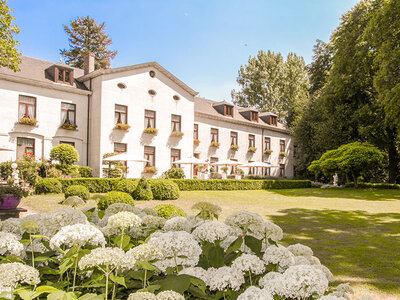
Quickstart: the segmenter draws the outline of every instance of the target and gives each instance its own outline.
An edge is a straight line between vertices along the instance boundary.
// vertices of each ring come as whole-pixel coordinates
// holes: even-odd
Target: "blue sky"
[[[111,67],[117,67],[152,61],[157,61],[172,73],[198,92],[200,96],[216,100],[231,100],[230,94],[231,88],[237,88],[236,79],[240,66],[246,64],[249,57],[257,54],[258,50],[271,50],[285,55],[289,52],[294,52],[304,57],[307,63],[311,62],[312,49],[316,39],[329,40],[330,35],[339,23],[341,15],[354,6],[359,0],[190,0],[79,0],[60,1],[56,0],[8,0],[8,4],[14,11],[21,32],[17,38],[21,44],[19,48],[24,55],[57,62],[61,58],[59,48],[68,48],[68,40],[62,26],[78,16],[90,16],[101,22],[106,22],[106,31],[114,41],[110,49],[117,50],[118,54],[112,62]]]

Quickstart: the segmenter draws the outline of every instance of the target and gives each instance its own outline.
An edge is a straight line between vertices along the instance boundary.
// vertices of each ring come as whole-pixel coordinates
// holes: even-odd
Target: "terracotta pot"
[[[20,196],[17,196],[13,194],[3,194],[1,195],[0,196],[0,209],[5,210],[7,210],[16,209],[20,202],[21,198]]]

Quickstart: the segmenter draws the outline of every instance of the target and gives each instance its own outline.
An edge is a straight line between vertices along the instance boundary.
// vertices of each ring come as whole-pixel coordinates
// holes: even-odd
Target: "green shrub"
[[[72,185],[67,188],[65,192],[65,199],[66,199],[71,196],[77,196],[81,198],[81,199],[85,201],[89,199],[90,193],[89,195],[89,191],[85,186],[79,185]]]
[[[151,190],[153,195],[153,199],[158,200],[173,200],[178,199],[180,194],[178,185],[172,181],[168,180],[164,179],[166,180],[155,180],[151,181]]]
[[[71,145],[65,144],[61,144],[59,145],[54,147],[50,152],[50,159],[53,160],[57,160],[62,164],[72,164],[78,161],[79,159],[79,154],[77,150]]]
[[[76,207],[81,206],[85,204],[85,201],[78,196],[71,196],[61,201],[62,206],[63,205],[67,205],[69,206]]]
[[[47,174],[46,178],[60,178],[62,174],[62,172],[60,170],[55,167],[52,167],[47,170]]]
[[[112,191],[116,189],[116,185],[121,181],[120,179],[98,178],[76,178],[72,179],[59,179],[62,185],[64,192],[69,186],[74,185],[82,185],[88,188],[89,192],[92,193],[106,193],[110,191]]]
[[[79,166],[75,165],[63,164],[58,164],[54,166],[63,173],[62,174],[70,176],[72,178],[79,178],[80,176],[79,170]]]
[[[61,193],[62,191],[62,186],[61,182],[57,179],[53,178],[43,178],[45,179],[41,179],[36,183],[35,188],[35,193],[38,194],[57,193]]]
[[[364,183],[360,182],[362,183],[358,183],[358,188],[365,188],[382,189],[400,189],[400,185],[398,184],[380,183]],[[346,183],[345,186],[347,188],[354,188],[355,186],[353,182],[349,183]]]
[[[180,208],[174,205],[170,204],[165,204],[163,205],[158,205],[153,208],[156,212],[157,212],[158,216],[168,219],[174,216],[186,216],[187,214]]]
[[[79,173],[81,178],[89,178],[93,177],[93,169],[87,166],[80,166],[78,167],[78,171]]]
[[[120,180],[116,185],[114,190],[117,191],[125,192],[131,195],[132,195],[136,188],[138,184],[138,181],[134,179],[122,179],[124,180]]]
[[[170,168],[170,169],[166,171],[162,174],[162,178],[169,179],[184,179],[185,177],[184,171],[180,168]]]
[[[4,180],[6,180],[11,176],[12,172],[11,164],[13,163],[12,161],[8,161],[0,164],[0,177]]]
[[[125,203],[134,206],[134,200],[131,195],[127,193],[118,191],[113,191],[106,193],[104,196],[99,199],[97,204],[98,208],[98,209],[103,210],[107,209],[109,205],[116,203]]]
[[[107,178],[122,178],[124,174],[122,169],[115,167],[117,168],[103,168],[103,176]]]
[[[23,189],[19,186],[9,185],[0,185],[0,195],[7,194],[13,194],[16,196],[23,197],[27,197],[28,195],[28,191]]]
[[[307,180],[265,180],[264,179],[262,188],[265,189],[288,189],[307,188],[311,188],[311,181]]]
[[[136,200],[151,200],[153,199],[153,195],[151,187],[149,180],[145,179],[146,178],[141,178],[136,188],[132,194],[133,198]]]

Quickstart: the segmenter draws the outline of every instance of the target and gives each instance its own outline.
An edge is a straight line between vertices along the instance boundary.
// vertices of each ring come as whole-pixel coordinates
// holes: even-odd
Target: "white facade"
[[[22,74],[6,72],[0,68],[0,147],[17,148],[17,138],[35,139],[34,153],[37,158],[48,159],[51,148],[62,142],[73,142],[80,155],[79,165],[88,165],[94,169],[94,176],[102,176],[102,158],[104,154],[123,149],[130,154],[140,157],[147,157],[144,152],[154,151],[154,163],[158,170],[156,174],[144,173],[145,162],[128,162],[128,178],[148,177],[158,177],[171,167],[174,153],[174,159],[190,157],[194,155],[204,160],[218,160],[233,159],[241,163],[247,163],[253,161],[271,162],[270,176],[284,176],[289,178],[293,176],[293,148],[290,132],[280,124],[274,127],[261,121],[254,122],[246,121],[235,106],[235,117],[219,116],[219,112],[213,108],[213,101],[196,98],[197,93],[155,62],[114,69],[99,70],[83,75],[83,70],[75,69],[75,80],[73,84],[56,83],[47,73],[45,80],[34,80],[52,63],[40,61],[42,69],[35,73],[35,79],[27,70],[30,65],[25,65]],[[36,101],[36,110],[37,126],[33,126],[18,124],[19,112],[19,100],[21,95],[34,97]],[[77,130],[69,130],[61,129],[61,103],[75,104]],[[127,131],[116,129],[116,106],[126,109],[127,123],[131,128]],[[157,135],[151,135],[143,132],[149,123],[144,114],[146,110],[154,112]],[[211,137],[211,128],[218,129],[220,148],[210,147]],[[171,136],[173,115],[175,120],[179,118],[181,137]],[[239,150],[231,151],[231,132],[237,132]],[[16,151],[12,152],[0,152],[0,162],[16,158]],[[255,136],[255,153],[249,153],[249,134]],[[265,155],[265,136],[271,139],[271,155]],[[194,124],[198,124],[198,146],[194,141]],[[191,170],[188,165],[181,165],[189,179]],[[286,157],[279,156],[282,140],[284,144]],[[34,59],[26,58],[31,60],[32,68],[37,67]],[[55,66],[62,69],[62,65]]]

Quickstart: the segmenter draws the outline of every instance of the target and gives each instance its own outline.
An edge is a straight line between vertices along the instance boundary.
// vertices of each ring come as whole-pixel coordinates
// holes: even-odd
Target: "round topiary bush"
[[[45,179],[41,179],[36,183],[35,188],[35,193],[38,194],[58,193],[62,193],[62,186],[61,182],[57,179],[53,178],[43,178]]]
[[[85,178],[92,178],[93,176],[93,169],[87,166],[79,166],[78,169],[78,171],[80,175],[80,177]]]
[[[169,179],[183,179],[185,178],[185,174],[183,170],[180,168],[170,168],[170,169],[166,171],[162,174],[162,178]]]
[[[116,203],[126,203],[131,205],[134,206],[134,200],[131,195],[127,193],[118,191],[112,191],[107,193],[102,197],[98,200],[98,204],[97,205],[99,210],[105,210],[110,205]]]
[[[117,183],[114,189],[115,191],[119,191],[127,193],[131,195],[132,195],[136,188],[137,188],[138,182],[137,180],[127,179],[123,179]]]
[[[77,196],[81,198],[81,199],[85,201],[89,199],[90,195],[89,191],[85,186],[79,185],[72,185],[68,187],[65,192],[65,199],[66,199],[71,196]]]
[[[151,182],[151,188],[153,195],[153,199],[158,200],[175,200],[179,198],[180,193],[178,185],[170,180],[156,180]]]
[[[135,200],[151,200],[153,199],[153,195],[150,183],[147,179],[143,178],[141,178],[136,188],[132,194],[132,195]]]
[[[51,149],[50,154],[50,159],[53,160],[57,160],[62,164],[72,164],[78,161],[79,159],[79,154],[77,150],[76,150],[74,146],[66,144],[61,144]]]
[[[70,206],[75,207],[81,206],[85,204],[85,201],[83,200],[78,196],[70,196],[61,202],[62,205],[66,205]]]
[[[159,205],[154,207],[153,209],[157,212],[158,216],[168,219],[174,216],[186,216],[187,214],[180,208],[174,205],[170,204],[166,204],[164,205]]]

